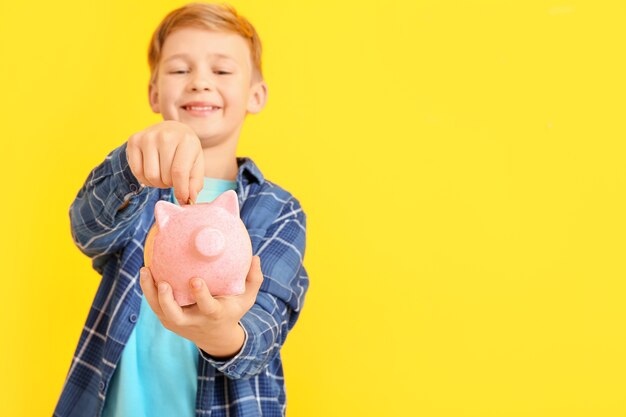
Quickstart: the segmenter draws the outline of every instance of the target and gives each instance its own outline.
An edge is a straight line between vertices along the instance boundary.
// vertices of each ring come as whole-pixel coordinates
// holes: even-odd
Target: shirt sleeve
[[[109,256],[124,247],[132,237],[130,233],[134,222],[138,220],[140,213],[150,198],[150,190],[157,190],[141,186],[130,169],[126,155],[126,142],[108,154],[102,163],[92,170],[70,207],[69,212],[72,238],[77,247],[86,255],[92,259],[93,268],[101,274]],[[127,206],[120,211],[120,207],[127,202]]]
[[[231,359],[217,360],[199,348],[202,358],[228,377],[234,379],[251,377],[261,373],[268,363],[277,357],[289,331],[293,328],[301,311],[305,295],[309,285],[309,279],[303,263],[306,235],[306,216],[295,198],[291,204],[286,204],[281,213],[270,227],[254,255],[260,256],[264,279],[254,305],[242,318],[239,323],[244,329],[245,339],[242,349]]]

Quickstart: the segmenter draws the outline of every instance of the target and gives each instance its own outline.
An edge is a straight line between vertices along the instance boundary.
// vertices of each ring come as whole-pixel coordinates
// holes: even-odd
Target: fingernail
[[[164,293],[167,291],[168,287],[166,283],[162,282],[158,285],[159,292]]]
[[[193,280],[192,280],[191,284],[193,288],[198,289],[200,288],[202,284],[202,280],[200,279],[195,279]]]

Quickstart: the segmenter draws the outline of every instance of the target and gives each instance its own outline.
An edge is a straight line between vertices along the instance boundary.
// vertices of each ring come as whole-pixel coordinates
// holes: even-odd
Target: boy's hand
[[[237,296],[225,296],[213,297],[202,279],[192,278],[189,282],[198,303],[183,307],[179,306],[173,297],[171,288],[166,282],[160,282],[158,289],[148,267],[141,267],[140,285],[149,304],[165,328],[193,342],[200,348],[215,358],[228,358],[233,356],[242,348],[245,338],[245,334],[242,327],[238,323],[243,316],[254,304],[263,279],[259,257],[254,255],[246,280],[245,292]],[[199,289],[193,286],[196,281],[200,284]]]
[[[180,122],[168,120],[156,124],[130,136],[127,143],[127,159],[132,172],[139,182],[147,186],[162,188],[174,187],[175,196],[180,204],[186,204],[190,201],[194,203],[203,186],[204,168],[204,158],[199,138],[190,127]]]

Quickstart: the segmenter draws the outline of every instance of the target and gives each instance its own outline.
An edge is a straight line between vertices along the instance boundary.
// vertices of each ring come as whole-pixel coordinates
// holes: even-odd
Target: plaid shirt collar
[[[237,177],[237,182],[242,184],[238,185],[243,185],[242,179],[246,177],[247,183],[253,181],[259,184],[263,184],[265,181],[264,177],[260,170],[251,158],[245,157],[237,157],[237,163],[239,167]]]

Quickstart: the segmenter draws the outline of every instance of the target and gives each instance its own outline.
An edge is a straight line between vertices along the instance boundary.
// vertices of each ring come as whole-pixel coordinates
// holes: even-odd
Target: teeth
[[[205,107],[187,106],[187,109],[199,111],[203,111],[212,110],[216,109],[216,107],[210,106]]]

